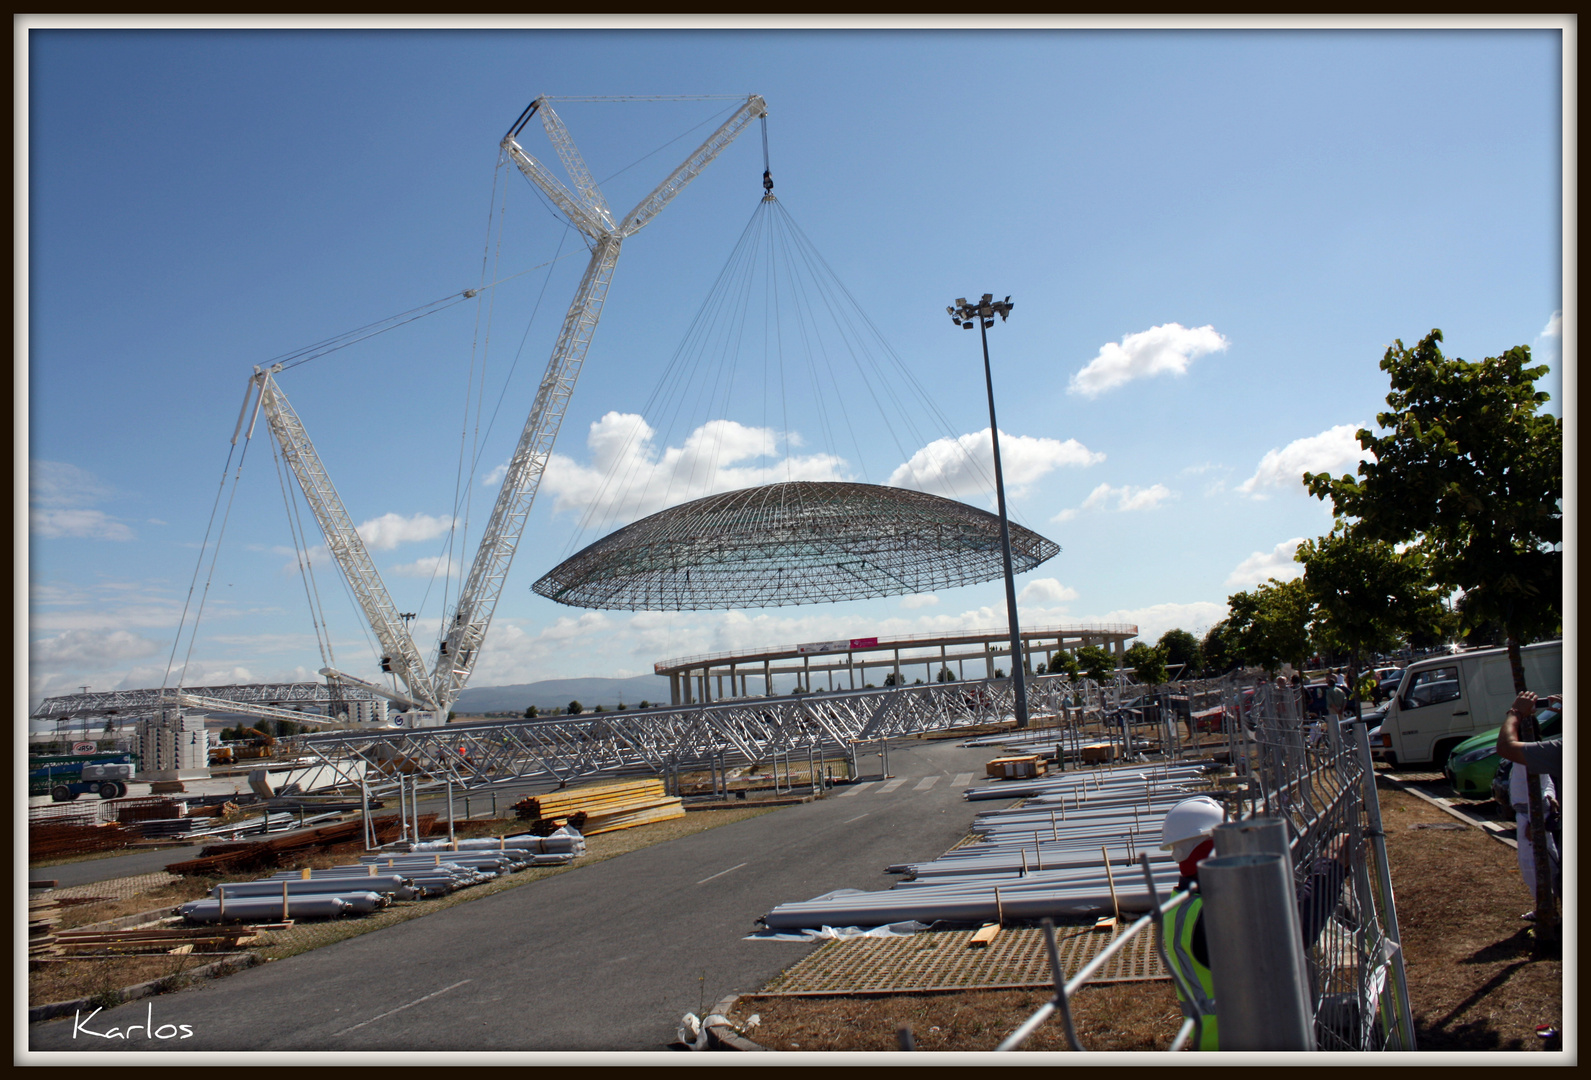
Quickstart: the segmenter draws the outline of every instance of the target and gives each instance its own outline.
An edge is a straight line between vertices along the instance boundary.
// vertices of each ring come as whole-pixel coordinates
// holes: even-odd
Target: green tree
[[[1113,678],[1116,668],[1116,660],[1108,650],[1099,646],[1085,646],[1077,651],[1076,660],[1083,675],[1096,683],[1104,683]]]
[[[1305,474],[1304,481],[1314,496],[1332,501],[1334,516],[1356,521],[1367,537],[1392,543],[1413,543],[1428,557],[1433,579],[1447,589],[1464,591],[1463,622],[1472,628],[1494,620],[1503,625],[1516,692],[1527,689],[1520,650],[1522,642],[1561,631],[1563,586],[1562,545],[1562,420],[1540,410],[1550,397],[1534,385],[1549,369],[1532,365],[1526,345],[1473,363],[1440,352],[1441,330],[1433,330],[1411,350],[1399,340],[1385,352],[1380,366],[1389,376],[1388,410],[1377,415],[1381,434],[1360,429],[1357,440],[1368,455],[1353,475]],[[1530,778],[1530,804],[1539,875],[1537,940],[1543,950],[1556,940],[1557,918],[1546,878],[1539,778]]]
[[[1204,667],[1203,653],[1199,640],[1190,632],[1180,629],[1172,629],[1163,634],[1157,644],[1164,654],[1165,663],[1170,667],[1181,665],[1178,675],[1182,678],[1189,678],[1200,672]]]
[[[955,674],[946,666],[942,666],[940,671],[937,676],[937,681],[942,684],[957,681]]]
[[[534,705],[529,705],[524,712],[524,718],[529,719],[536,719],[539,715],[539,711],[538,707]]]
[[[1284,662],[1289,662],[1301,671],[1310,652],[1309,621],[1309,599],[1301,579],[1283,582],[1273,578],[1251,591],[1240,592],[1228,597],[1229,617],[1226,622],[1243,662],[1261,667],[1273,677]]]
[[[1341,522],[1329,535],[1300,544],[1294,559],[1305,567],[1303,584],[1311,606],[1312,634],[1321,648],[1348,657],[1348,678],[1358,704],[1359,675],[1376,653],[1394,650],[1410,632],[1426,631],[1438,625],[1444,614],[1439,588],[1431,583],[1426,558],[1416,549],[1399,550],[1390,543],[1368,539],[1355,528]]]
[[[1201,642],[1201,651],[1203,658],[1203,673],[1221,676],[1242,664],[1242,656],[1229,620],[1222,620],[1210,628]]]
[[[1049,673],[1064,675],[1071,679],[1077,678],[1080,670],[1076,656],[1070,651],[1062,649],[1057,651],[1052,657],[1049,664]]]
[[[581,714],[584,710],[582,704],[577,700],[572,700],[568,705],[565,711],[567,715],[576,716]]]
[[[1136,679],[1145,685],[1157,686],[1167,682],[1167,672],[1165,651],[1157,646],[1151,646],[1143,642],[1137,642],[1126,651],[1124,658],[1126,665],[1132,668]]]

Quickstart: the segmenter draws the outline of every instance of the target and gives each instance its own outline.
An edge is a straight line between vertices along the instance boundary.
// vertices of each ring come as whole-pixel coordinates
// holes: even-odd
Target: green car
[[[1495,748],[1500,727],[1472,736],[1454,748],[1447,761],[1443,771],[1450,784],[1460,796],[1467,798],[1486,799],[1492,796],[1492,782],[1500,762]],[[1542,739],[1556,737],[1562,733],[1561,709],[1543,709],[1536,713]]]

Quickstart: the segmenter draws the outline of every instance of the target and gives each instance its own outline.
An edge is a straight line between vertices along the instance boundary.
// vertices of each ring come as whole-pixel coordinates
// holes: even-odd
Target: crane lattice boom
[[[282,446],[336,560],[384,651],[383,665],[401,680],[417,703],[442,713],[449,709],[471,675],[604,304],[623,241],[646,225],[753,121],[766,113],[763,98],[750,94],[744,104],[615,226],[612,211],[565,128],[544,97],[536,100],[501,144],[504,153],[588,239],[593,253],[566,316],[456,606],[445,614],[433,664],[427,669],[302,426],[271,377],[279,368],[255,373],[272,434]],[[526,119],[538,112],[549,139],[575,188],[573,192],[515,140]]]

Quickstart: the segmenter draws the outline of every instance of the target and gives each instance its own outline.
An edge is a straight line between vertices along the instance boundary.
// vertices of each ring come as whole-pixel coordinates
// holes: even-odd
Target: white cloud
[[[924,607],[935,606],[940,602],[938,596],[931,594],[915,594],[902,597],[899,605],[904,609],[910,610]]]
[[[693,430],[680,447],[656,448],[654,429],[639,415],[610,412],[591,424],[587,440],[591,463],[585,465],[556,452],[550,458],[542,485],[554,498],[554,512],[577,511],[606,527],[630,521],[673,505],[712,494],[789,480],[818,481],[846,479],[843,458],[826,454],[780,457],[781,434],[771,429],[749,427],[730,420],[713,420]],[[800,439],[789,433],[782,440],[785,447],[800,446]]]
[[[1139,332],[1126,334],[1119,345],[1113,342],[1103,345],[1095,358],[1069,380],[1068,393],[1079,393],[1091,398],[1133,380],[1166,373],[1184,375],[1192,361],[1206,354],[1227,349],[1230,342],[1210,325],[1188,329],[1175,322]]]
[[[914,489],[953,498],[994,492],[992,442],[989,428],[977,432],[938,439],[914,453],[907,462],[897,467],[886,481],[888,485]],[[1092,452],[1073,438],[1063,441],[1044,437],[1016,436],[1000,432],[1002,469],[1008,493],[1019,498],[1026,487],[1056,468],[1068,466],[1085,467],[1103,462],[1105,454]]]
[[[1263,457],[1254,475],[1238,486],[1237,490],[1255,498],[1264,498],[1263,489],[1303,491],[1302,475],[1306,472],[1330,472],[1336,474],[1354,471],[1361,460],[1373,460],[1373,454],[1360,448],[1356,434],[1362,425],[1345,424],[1333,427],[1320,434],[1297,440],[1280,449],[1269,450]]]
[[[1031,580],[1024,586],[1018,596],[1018,608],[1020,613],[1025,605],[1062,605],[1078,598],[1077,590],[1062,584],[1056,578],[1041,578]]]
[[[81,538],[120,541],[134,540],[134,534],[126,525],[101,511],[90,508],[115,493],[89,472],[69,463],[39,460],[30,463],[29,493],[30,505],[30,529],[34,534],[48,538]]]
[[[45,509],[33,508],[30,515],[31,530],[34,534],[49,538],[69,537],[119,541],[133,540],[135,536],[127,526],[100,511],[92,509]]]
[[[72,670],[122,665],[131,660],[142,659],[161,651],[159,643],[126,630],[106,630],[74,629],[54,637],[37,639],[29,643],[30,666]]]
[[[1546,325],[1538,335],[1539,338],[1561,339],[1562,310],[1556,310],[1552,314]]]
[[[1226,586],[1238,589],[1247,589],[1273,578],[1285,581],[1303,574],[1303,567],[1292,559],[1296,550],[1305,538],[1297,537],[1278,544],[1269,552],[1256,552],[1242,561],[1226,579]]]
[[[1113,509],[1119,512],[1127,512],[1153,509],[1166,499],[1175,497],[1175,493],[1159,483],[1146,487],[1135,487],[1128,485],[1113,487],[1108,484],[1099,484],[1089,495],[1079,507],[1064,510],[1051,519],[1056,522],[1063,522],[1074,518],[1084,512]],[[1112,500],[1116,501],[1114,507],[1109,506]]]
[[[505,462],[494,468],[482,476],[481,482],[482,486],[489,487],[495,487],[500,484],[506,474],[509,464]]]
[[[357,531],[368,549],[381,551],[392,550],[402,543],[427,540],[445,534],[453,525],[453,519],[419,513],[406,517],[391,512],[369,520],[357,526]]]
[[[396,577],[419,578],[429,579],[434,575],[451,576],[458,567],[446,554],[421,558],[411,563],[397,565],[390,568],[390,573]]]

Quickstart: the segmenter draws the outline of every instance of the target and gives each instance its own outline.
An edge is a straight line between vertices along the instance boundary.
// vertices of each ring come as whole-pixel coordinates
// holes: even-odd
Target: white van
[[[1395,763],[1444,762],[1453,747],[1473,735],[1501,725],[1516,695],[1506,648],[1496,648],[1423,659],[1409,665],[1386,709],[1378,751]],[[1521,650],[1527,687],[1542,697],[1562,692],[1562,641],[1558,640],[1526,646]]]

